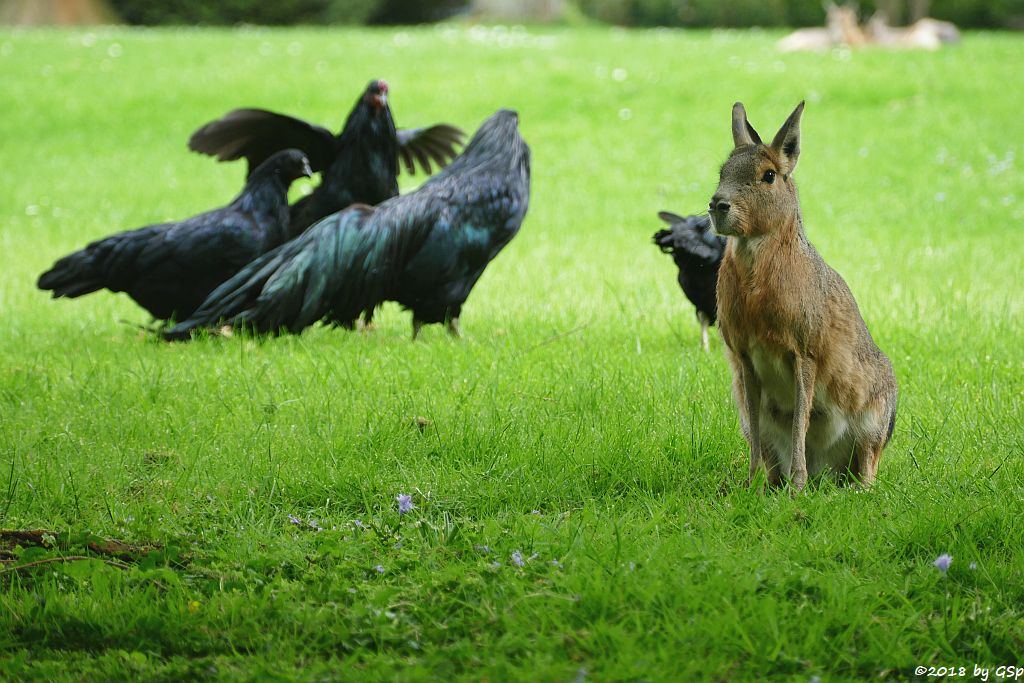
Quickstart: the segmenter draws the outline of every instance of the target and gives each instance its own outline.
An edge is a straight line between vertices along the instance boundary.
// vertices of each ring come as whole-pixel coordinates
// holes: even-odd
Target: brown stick
[[[87,549],[100,555],[112,556],[117,558],[130,560],[139,555],[159,549],[160,545],[155,543],[144,545],[134,545],[114,539],[102,539],[98,541],[92,541],[86,544]],[[0,529],[0,541],[13,541],[43,547],[51,547],[44,538],[46,535],[52,536],[57,545],[61,544],[59,532],[42,529],[30,530]]]
[[[120,562],[87,556],[65,556],[61,557],[47,558],[31,562],[18,566],[0,569],[0,575],[14,572],[46,564],[58,562],[69,562],[87,560],[97,560],[111,566],[124,570],[130,569],[130,565],[125,564]]]

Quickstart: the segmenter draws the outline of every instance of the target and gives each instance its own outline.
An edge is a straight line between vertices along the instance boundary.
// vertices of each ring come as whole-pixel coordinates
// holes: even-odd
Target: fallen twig
[[[64,556],[60,557],[47,558],[8,568],[0,569],[0,575],[11,573],[38,566],[58,562],[68,562],[88,560],[96,560],[123,570],[131,569],[129,565],[117,561],[87,556]]]
[[[28,530],[6,529],[0,529],[0,554],[9,550],[3,547],[3,543],[25,544],[47,548],[55,546],[68,550],[68,545],[73,545],[67,534],[43,529]],[[135,560],[139,556],[160,549],[161,545],[157,543],[135,545],[114,539],[97,539],[84,544],[87,549],[99,555],[111,556],[123,560]]]

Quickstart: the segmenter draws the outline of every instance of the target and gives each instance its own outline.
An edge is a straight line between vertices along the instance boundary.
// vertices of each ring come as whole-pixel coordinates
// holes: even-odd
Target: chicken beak
[[[308,159],[304,159],[303,161],[302,174],[306,177],[311,179],[313,172],[309,163]]]

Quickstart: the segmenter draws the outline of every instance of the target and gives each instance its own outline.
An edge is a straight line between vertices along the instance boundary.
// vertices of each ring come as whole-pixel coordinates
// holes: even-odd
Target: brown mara
[[[860,314],[856,301],[842,277],[825,262],[805,236],[793,173],[800,153],[800,120],[805,105],[801,101],[770,143],[765,145],[748,121],[742,103],[734,104],[732,119],[734,148],[720,171],[720,182],[708,208],[716,231],[729,237],[717,284],[718,321],[733,375],[733,391],[739,412],[741,428],[750,446],[750,480],[763,463],[771,486],[788,480],[796,491],[803,489],[809,477],[832,476],[841,481],[855,480],[866,486],[873,482],[881,455],[891,436],[896,415],[897,387],[891,363],[874,342]]]

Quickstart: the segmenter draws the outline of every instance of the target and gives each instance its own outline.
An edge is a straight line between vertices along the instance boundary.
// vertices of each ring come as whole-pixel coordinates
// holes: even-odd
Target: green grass
[[[945,51],[778,55],[764,32],[627,32],[607,29],[506,31],[444,27],[398,31],[314,30],[6,32],[0,35],[0,214],[0,527],[56,531],[54,548],[16,548],[13,566],[79,552],[93,535],[163,548],[124,557],[128,570],[92,561],[54,562],[0,575],[0,678],[63,680],[794,680],[911,679],[915,665],[1024,665],[1024,343],[1020,232],[1024,216],[1019,80],[1024,44],[1017,36],[974,34]],[[243,170],[186,152],[190,130],[232,107],[253,104],[337,127],[367,80],[389,78],[399,126],[451,121],[469,130],[502,105],[517,109],[534,154],[532,207],[520,234],[487,270],[463,311],[464,340],[454,343],[436,325],[411,344],[409,315],[388,304],[371,336],[324,329],[262,342],[237,337],[170,346],[141,338],[127,322],[145,324],[146,315],[122,294],[50,302],[33,282],[57,257],[107,233],[221,206],[238,191]],[[731,143],[729,109],[740,98],[763,135],[771,135],[800,98],[807,98],[799,179],[808,236],[851,285],[875,339],[893,360],[901,389],[897,430],[870,493],[824,486],[795,498],[745,490],[746,457],[718,338],[704,355],[692,309],[680,296],[672,263],[649,243],[659,208],[690,214],[705,207]],[[411,492],[417,509],[400,519],[394,499]],[[955,558],[946,576],[931,565],[941,552]]]

